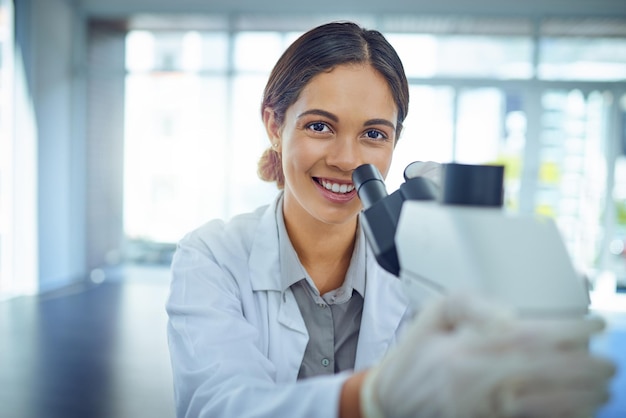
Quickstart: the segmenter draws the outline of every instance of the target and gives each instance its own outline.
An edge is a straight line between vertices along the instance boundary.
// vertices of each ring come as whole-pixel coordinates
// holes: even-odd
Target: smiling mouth
[[[353,191],[355,187],[352,183],[339,183],[333,182],[323,179],[314,177],[314,180],[319,184],[326,189],[335,193],[344,194],[349,193]]]

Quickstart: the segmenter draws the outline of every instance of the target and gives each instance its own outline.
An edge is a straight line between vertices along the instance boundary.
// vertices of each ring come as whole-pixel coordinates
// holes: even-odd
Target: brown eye
[[[327,132],[331,130],[329,128],[325,123],[321,122],[316,122],[309,124],[307,127],[313,131],[322,133],[323,132]]]
[[[373,129],[366,132],[366,136],[368,139],[379,140],[386,140],[387,136],[378,130]]]

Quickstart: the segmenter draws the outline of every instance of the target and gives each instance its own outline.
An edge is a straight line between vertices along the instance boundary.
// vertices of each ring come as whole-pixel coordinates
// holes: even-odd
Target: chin
[[[328,211],[324,211],[316,217],[322,222],[331,225],[342,225],[355,222],[357,218],[360,211],[360,205],[356,210],[352,210]]]

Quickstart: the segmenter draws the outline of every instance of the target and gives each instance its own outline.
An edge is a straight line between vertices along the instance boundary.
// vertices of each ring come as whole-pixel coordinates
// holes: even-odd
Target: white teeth
[[[354,185],[350,184],[341,184],[333,183],[323,180],[322,179],[322,183],[323,187],[334,192],[335,193],[339,193],[344,194],[350,192],[354,189]]]

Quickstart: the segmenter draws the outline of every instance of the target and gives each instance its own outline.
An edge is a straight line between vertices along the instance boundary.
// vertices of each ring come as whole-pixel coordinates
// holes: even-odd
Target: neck
[[[327,224],[309,217],[293,217],[284,212],[285,225],[292,244],[302,264],[314,282],[321,294],[340,287],[343,282],[350,263],[355,244],[357,224],[357,217],[350,221],[340,224]]]

